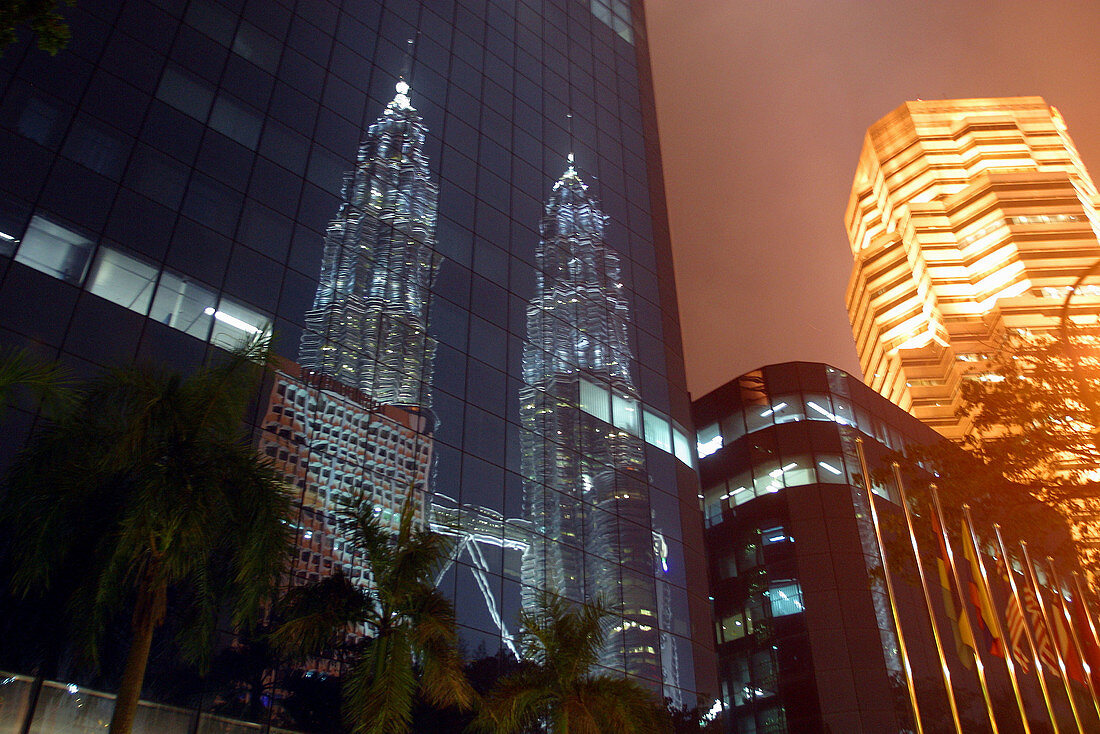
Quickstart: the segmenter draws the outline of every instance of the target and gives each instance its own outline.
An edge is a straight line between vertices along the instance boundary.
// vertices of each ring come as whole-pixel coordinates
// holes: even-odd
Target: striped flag
[[[1018,601],[1015,595],[1009,589],[1006,609],[1006,625],[1012,656],[1024,673],[1030,672],[1030,656],[1028,651],[1024,629],[1025,621]],[[1007,575],[1002,575],[1002,579],[1007,583]],[[1001,573],[1004,574],[1004,570],[1001,566]]]
[[[1022,584],[1023,607],[1031,627],[1034,641],[1039,654],[1040,660],[1058,675],[1058,662],[1047,627],[1043,619],[1042,610],[1036,597],[1029,584]]]

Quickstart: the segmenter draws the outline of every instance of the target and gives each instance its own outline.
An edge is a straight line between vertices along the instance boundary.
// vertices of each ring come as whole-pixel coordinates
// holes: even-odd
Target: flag
[[[1025,674],[1030,671],[1030,656],[1028,652],[1024,630],[1025,621],[1016,595],[1009,591],[1006,609],[1006,627],[1011,651],[1013,658]],[[1007,585],[1007,576],[1003,576],[1003,578]]]
[[[1089,620],[1089,612],[1082,596],[1078,593],[1074,597],[1069,608],[1069,616],[1076,629],[1078,638],[1084,654],[1084,666],[1092,681],[1094,690],[1100,691],[1100,647],[1094,635]]]
[[[1081,658],[1073,639],[1073,632],[1062,595],[1054,591],[1055,600],[1048,606],[1050,615],[1053,640],[1065,665],[1067,674],[1071,679],[1083,684],[1085,683],[1085,673]]]
[[[1032,631],[1034,641],[1041,661],[1053,671],[1058,673],[1058,662],[1047,627],[1043,619],[1042,609],[1028,582],[1021,585],[1022,604]]]
[[[971,532],[964,516],[962,531],[962,542],[969,573],[966,595],[977,623],[976,638],[981,644],[981,649],[992,655],[1004,658],[1003,642],[998,635],[991,595],[981,572],[981,568]]]
[[[954,634],[957,652],[964,665],[971,667],[973,663],[973,654],[977,647],[964,605],[956,603],[955,589],[951,579],[951,560],[948,554],[944,530],[938,518],[938,512],[930,513],[933,526],[937,538],[938,550],[936,561],[939,579],[943,592],[944,608],[951,622]]]

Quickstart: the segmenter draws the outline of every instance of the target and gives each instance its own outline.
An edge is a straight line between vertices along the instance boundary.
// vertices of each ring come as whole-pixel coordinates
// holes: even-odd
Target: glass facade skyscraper
[[[130,0],[114,3],[83,2],[70,11],[73,44],[53,58],[22,42],[0,56],[0,344],[25,345],[86,375],[118,362],[156,360],[185,369],[247,336],[271,331],[278,359],[251,418],[259,450],[271,456],[299,494],[297,580],[317,579],[340,567],[362,582],[362,569],[337,532],[332,515],[348,498],[367,497],[384,517],[394,517],[411,491],[422,521],[455,537],[456,553],[438,583],[455,600],[463,641],[470,653],[513,649],[518,611],[543,589],[579,600],[601,595],[617,615],[602,663],[637,676],[681,704],[712,693],[715,676],[694,462],[641,3],[618,0],[309,0]],[[2,449],[9,456],[31,431],[34,415],[12,411]]]

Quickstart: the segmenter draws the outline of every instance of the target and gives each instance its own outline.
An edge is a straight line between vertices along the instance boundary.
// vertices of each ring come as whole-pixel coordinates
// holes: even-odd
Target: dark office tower
[[[270,332],[277,362],[246,421],[300,499],[295,579],[315,580],[340,569],[362,581],[364,569],[334,524],[334,511],[349,498],[368,498],[384,522],[393,522],[412,486],[421,521],[455,540],[455,554],[437,581],[454,603],[462,643],[471,656],[517,651],[519,612],[540,588],[582,600],[601,593],[616,612],[605,662],[683,704],[715,695],[716,679],[699,501],[643,9],[637,0],[81,0],[67,12],[74,42],[55,57],[23,40],[0,55],[0,346],[25,345],[88,376],[119,362],[147,361],[187,371],[245,337]],[[15,407],[0,426],[0,464],[23,444],[37,417]]]
[[[382,116],[369,129],[359,149],[356,169],[346,176],[341,207],[326,232],[319,284],[312,309],[305,314],[306,329],[302,335],[299,361],[303,367],[328,375],[340,382],[363,390],[379,403],[392,405],[429,406],[431,396],[421,385],[430,378],[434,346],[427,336],[426,319],[428,292],[438,263],[434,240],[438,188],[430,180],[427,160],[423,150],[427,132],[420,116],[410,103],[408,83],[397,83],[397,94]]]
[[[606,665],[658,677],[657,602],[652,576],[655,565],[645,465],[645,444],[638,434],[612,426],[607,395],[613,395],[618,409],[637,423],[639,395],[628,370],[632,356],[627,337],[629,310],[623,295],[619,259],[604,243],[605,219],[571,163],[555,185],[540,226],[541,239],[537,252],[536,296],[527,308],[528,339],[523,353],[522,424],[527,431],[523,452],[526,518],[531,522],[532,539],[523,561],[523,577],[528,603],[543,591],[586,602],[601,598],[622,617],[601,658]]]

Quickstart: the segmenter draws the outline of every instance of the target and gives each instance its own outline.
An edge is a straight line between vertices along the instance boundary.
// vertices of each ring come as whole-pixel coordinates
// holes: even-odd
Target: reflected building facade
[[[630,374],[631,352],[627,337],[630,310],[620,292],[622,285],[618,258],[604,243],[605,218],[569,159],[569,167],[555,184],[541,223],[536,294],[527,309],[527,340],[523,355],[524,386],[520,392],[523,428],[524,508],[533,535],[523,560],[524,606],[534,606],[538,593],[546,591],[583,603],[602,598],[622,619],[616,623],[601,660],[607,666],[658,678],[657,603],[652,573],[655,567],[643,439],[613,425],[609,411],[593,409],[592,394],[611,393],[636,422],[638,393]]]
[[[512,651],[519,611],[541,587],[579,600],[604,592],[617,615],[604,664],[631,673],[680,703],[714,695],[715,674],[698,492],[642,2],[619,0],[245,0],[122,0],[68,8],[74,43],[53,58],[20,41],[0,58],[0,344],[27,346],[86,375],[120,362],[153,361],[186,371],[246,337],[270,331],[278,362],[247,417],[259,443],[301,495],[299,579],[317,579],[340,566],[353,577],[362,570],[333,527],[332,510],[351,497],[368,496],[383,517],[394,518],[411,485],[422,521],[456,539],[457,551],[438,583],[455,604],[460,635],[470,655]],[[0,462],[29,436],[37,418],[17,407],[6,415]],[[561,168],[571,152],[584,179]]]
[[[295,579],[314,581],[338,568],[356,583],[368,583],[361,562],[339,533],[339,512],[353,502],[365,501],[373,505],[384,526],[397,529],[404,504],[412,501],[417,522],[426,523],[429,513],[428,485],[432,454],[429,380],[434,346],[427,334],[427,305],[430,285],[438,264],[434,238],[437,194],[423,150],[426,129],[410,100],[408,83],[399,81],[394,98],[377,121],[369,127],[358,152],[356,169],[345,176],[342,204],[326,231],[318,287],[312,308],[306,312],[298,363],[277,370],[259,445],[300,493],[299,558],[292,573]]]

